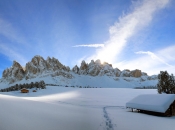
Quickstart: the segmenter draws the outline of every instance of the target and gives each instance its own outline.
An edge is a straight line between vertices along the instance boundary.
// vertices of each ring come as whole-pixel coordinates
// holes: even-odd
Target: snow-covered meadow
[[[67,87],[47,86],[47,89],[39,90],[34,93],[31,89],[29,93],[23,94],[18,91],[8,92],[0,92],[0,130],[65,130],[141,130],[175,130],[175,117],[160,117],[133,112],[125,108],[126,102],[127,102],[138,95],[143,94],[155,94],[158,92],[154,89],[141,89],[119,88],[73,88]]]

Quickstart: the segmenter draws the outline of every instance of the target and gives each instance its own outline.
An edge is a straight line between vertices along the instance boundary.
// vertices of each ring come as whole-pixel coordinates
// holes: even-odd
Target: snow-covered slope
[[[32,82],[44,80],[46,84],[62,85],[82,87],[110,87],[115,88],[119,87],[130,88],[148,86],[155,86],[157,83],[157,76],[149,76],[145,73],[140,70],[136,69],[131,71],[126,69],[122,71],[117,68],[113,68],[112,65],[107,63],[108,62],[101,63],[100,59],[95,61],[92,60],[89,64],[84,61],[82,61],[81,65],[79,68],[76,64],[72,69],[72,70],[67,66],[64,65],[59,62],[58,59],[49,57],[45,60],[40,56],[34,56],[30,62],[26,63],[26,66],[23,68],[18,62],[14,61],[12,67],[8,68],[3,71],[3,75],[1,79],[0,80],[0,89],[12,86],[16,84],[30,83]]]

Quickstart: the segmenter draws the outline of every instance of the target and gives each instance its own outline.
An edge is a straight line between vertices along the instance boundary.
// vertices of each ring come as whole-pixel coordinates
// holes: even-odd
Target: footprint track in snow
[[[107,114],[107,109],[112,108],[119,108],[124,109],[124,106],[107,106],[103,107],[103,114],[105,121],[103,124],[104,128],[103,126],[104,130],[114,130],[115,126],[116,127],[118,126],[112,122],[111,117],[110,119],[108,112]]]
[[[107,112],[107,109],[114,108],[125,109],[125,107],[123,106],[104,106],[106,107],[102,107],[103,112],[103,116],[105,120],[104,122],[100,124],[100,127],[103,127],[103,130],[115,130],[113,129],[117,127],[117,125],[112,122],[112,120]],[[90,105],[76,104],[67,102],[59,101],[58,100],[59,103],[64,104],[78,106],[84,107],[97,108],[101,108],[101,106],[95,105]]]

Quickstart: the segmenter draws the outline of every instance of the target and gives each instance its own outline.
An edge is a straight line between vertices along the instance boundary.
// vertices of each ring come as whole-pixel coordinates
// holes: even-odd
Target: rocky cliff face
[[[67,78],[71,78],[72,76],[73,75],[67,73],[70,71],[70,68],[63,65],[58,61],[58,59],[48,57],[47,60],[44,60],[44,58],[40,56],[34,56],[30,62],[26,63],[25,70],[22,67],[18,62],[14,61],[12,66],[11,68],[7,68],[3,73],[3,79],[7,80],[9,83],[13,83],[20,80],[25,79],[34,78],[39,75],[42,75],[44,73],[50,73],[50,74],[52,77],[60,75],[67,76]]]
[[[26,68],[25,72],[28,79],[29,76],[29,78],[34,75],[36,75],[48,72],[54,72],[60,70],[64,70],[66,72],[70,71],[70,68],[63,65],[57,60],[59,59],[53,58],[48,57],[47,60],[44,60],[43,57],[39,56],[36,56],[32,58],[31,62],[29,62],[26,64]]]
[[[14,83],[15,82],[23,79],[27,80],[28,79],[35,78],[36,76],[49,75],[53,77],[58,76],[62,76],[66,78],[73,78],[73,77],[72,73],[81,75],[100,76],[105,76],[103,75],[114,77],[135,77],[137,78],[143,76],[147,76],[147,74],[137,69],[132,71],[128,70],[127,69],[122,71],[117,68],[113,68],[112,66],[113,65],[106,62],[102,63],[101,62],[100,60],[95,60],[97,61],[91,60],[91,62],[89,63],[87,63],[84,61],[83,60],[79,68],[76,64],[71,71],[69,67],[62,64],[56,58],[52,58],[48,57],[46,60],[42,57],[37,55],[38,56],[34,56],[30,62],[26,63],[25,70],[22,67],[18,62],[14,61],[12,67],[8,68],[5,70],[4,70],[2,79],[5,80],[10,83]]]
[[[99,76],[108,75],[106,76],[122,77],[135,77],[137,78],[142,76],[146,76],[147,74],[143,72],[140,71],[142,70],[138,70],[138,69],[130,71],[131,70],[126,69],[122,71],[121,71],[117,68],[113,68],[112,65],[106,62],[105,62],[102,64],[100,60],[96,60],[94,63],[94,60],[91,60],[91,62],[89,64],[84,61],[83,60],[80,67],[77,66],[73,67],[72,71],[77,74],[84,75]]]
[[[11,68],[6,68],[8,69],[4,70],[2,76],[3,78],[8,80],[10,84],[11,83],[12,83],[16,81],[21,80],[24,78],[25,73],[22,67],[18,62],[14,61],[13,60],[13,64]]]

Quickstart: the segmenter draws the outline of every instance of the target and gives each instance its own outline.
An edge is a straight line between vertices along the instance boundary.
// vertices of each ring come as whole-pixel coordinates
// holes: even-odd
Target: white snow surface
[[[64,86],[80,86],[84,87],[86,86],[93,87],[112,88],[131,88],[147,86],[154,86],[156,85],[158,81],[157,79],[150,80],[146,79],[149,77],[147,76],[143,76],[139,78],[129,77],[121,77],[105,76],[107,75],[102,76],[98,76],[82,75],[71,73],[73,76],[73,78],[68,78],[61,76],[57,76],[53,77],[49,74],[43,74],[27,80],[25,79],[22,80],[14,83],[12,84],[10,84],[2,79],[0,81],[0,89],[6,88],[14,85],[17,84],[29,83],[44,80],[46,84],[52,84]],[[141,80],[144,79],[144,81]]]
[[[126,107],[131,108],[139,109],[144,110],[159,112],[164,113],[175,100],[175,94],[146,94],[144,95],[140,95],[136,97],[130,101],[126,103]]]
[[[157,94],[157,91],[154,89],[142,89],[116,88],[75,88],[67,87],[47,86],[48,89],[38,90],[34,93],[31,89],[29,93],[20,93],[19,91],[7,92],[0,92],[0,130],[65,130],[175,130],[175,117],[159,117],[135,112],[131,112],[130,109],[126,109],[125,104],[136,96],[143,94]]]

